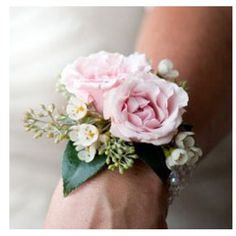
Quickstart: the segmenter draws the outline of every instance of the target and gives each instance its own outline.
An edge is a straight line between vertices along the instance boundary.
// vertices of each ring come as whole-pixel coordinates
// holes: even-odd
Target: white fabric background
[[[10,228],[41,228],[47,209],[51,195],[60,175],[60,162],[64,144],[54,145],[52,141],[44,139],[36,141],[32,139],[32,135],[24,132],[22,125],[23,112],[30,107],[37,108],[38,104],[54,102],[60,106],[64,101],[60,94],[55,93],[55,83],[59,74],[65,65],[80,55],[87,55],[101,50],[116,51],[126,54],[131,53],[144,10],[138,7],[105,7],[79,7],[35,8],[11,8],[10,15],[11,19],[10,28],[11,39],[10,82],[10,212]],[[230,133],[201,165],[192,178],[191,183],[170,208],[168,222],[170,228],[231,228],[231,136]]]

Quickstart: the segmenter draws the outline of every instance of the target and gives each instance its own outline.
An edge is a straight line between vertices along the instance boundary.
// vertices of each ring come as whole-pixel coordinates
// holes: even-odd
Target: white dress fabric
[[[50,140],[45,139],[33,140],[31,134],[25,132],[23,126],[23,112],[30,107],[38,108],[40,104],[48,104],[53,102],[60,106],[64,103],[63,97],[55,92],[55,84],[61,71],[65,65],[71,62],[78,56],[84,56],[102,50],[122,53],[127,55],[133,52],[135,39],[145,10],[141,7],[39,7],[35,8],[29,7],[15,7],[10,9],[10,34],[11,40],[10,77],[10,227],[27,229],[34,228],[42,228],[50,199],[60,175],[61,158],[65,144],[56,145]],[[231,134],[229,134],[207,158],[195,172],[188,187],[184,191],[174,202],[169,210],[168,223],[169,228],[231,228]]]

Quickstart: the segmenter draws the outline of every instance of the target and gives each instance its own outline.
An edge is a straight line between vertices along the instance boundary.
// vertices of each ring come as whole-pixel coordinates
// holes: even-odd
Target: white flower
[[[190,165],[194,165],[202,155],[203,154],[201,149],[197,147],[191,147],[190,150],[187,151],[188,155],[188,159],[189,157],[187,164]]]
[[[82,124],[78,126],[73,126],[72,125],[71,130],[69,133],[70,141],[71,139],[74,143],[74,145],[79,145],[85,147],[87,147],[91,145],[97,141],[99,136],[99,133],[97,128],[96,127],[96,126],[89,124]]]
[[[70,140],[74,142],[78,140],[79,138],[78,134],[79,130],[79,125],[77,126],[73,126],[70,128],[69,135]]]
[[[186,149],[190,148],[194,146],[195,142],[194,138],[191,136],[195,134],[193,132],[189,132],[185,131],[187,132],[179,132],[175,138],[175,142],[178,148]]]
[[[78,145],[76,147],[76,151],[77,149],[78,153],[77,155],[80,160],[83,161],[87,162],[87,163],[92,161],[94,158],[96,154],[96,145],[94,144],[87,147],[85,147]]]
[[[178,133],[176,137],[175,138],[176,147],[181,148],[187,151],[188,159],[187,163],[186,164],[190,165],[194,165],[198,160],[201,155],[202,157],[202,150],[194,145],[195,145],[195,139],[191,136],[195,134],[193,132],[189,132],[185,131],[187,132],[182,132]]]
[[[168,59],[164,59],[159,62],[157,70],[158,74],[164,78],[171,79],[173,79],[179,76],[179,72],[178,71],[173,69],[173,63]]]
[[[69,133],[69,137],[70,139],[76,147],[75,148],[78,153],[78,158],[83,161],[88,162],[92,161],[96,155],[97,143],[99,137],[99,133],[97,128],[93,125],[89,124],[82,124],[80,125],[71,127],[71,131]]]
[[[184,165],[188,160],[188,156],[187,151],[183,149],[177,148],[178,149],[175,149],[171,152],[170,156],[167,157],[166,162],[167,167],[170,169],[174,166],[179,165]]]
[[[72,120],[78,120],[84,117],[87,113],[87,107],[85,103],[84,103],[79,99],[75,97],[71,97],[71,99],[70,99],[66,109],[67,113]]]

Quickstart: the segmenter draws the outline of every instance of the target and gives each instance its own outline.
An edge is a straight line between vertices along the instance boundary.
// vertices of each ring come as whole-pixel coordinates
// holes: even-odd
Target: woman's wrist
[[[66,198],[63,197],[62,190],[62,182],[61,180],[54,193],[45,224],[45,228],[166,228],[166,224],[165,220],[168,206],[167,199],[167,194],[166,187],[155,173],[150,168],[140,161],[137,161],[132,169],[121,176],[116,172],[112,172],[107,170],[102,172],[82,185],[74,191]]]

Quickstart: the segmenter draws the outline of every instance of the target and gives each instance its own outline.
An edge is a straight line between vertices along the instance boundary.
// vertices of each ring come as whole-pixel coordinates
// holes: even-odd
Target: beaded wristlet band
[[[170,200],[180,191],[186,178],[195,166],[202,153],[201,149],[196,147],[191,125],[185,124],[182,117],[189,99],[186,87],[186,82],[178,80],[179,72],[173,68],[172,61],[165,59],[160,62],[156,71],[152,71],[150,63],[144,54],[135,53],[127,57],[117,53],[109,53],[104,51],[85,57],[80,57],[64,69],[57,84],[57,90],[63,94],[68,102],[65,109],[58,111],[53,104],[48,106],[41,105],[41,111],[30,110],[25,113],[24,124],[27,131],[33,131],[35,139],[45,135],[57,143],[63,140],[69,140],[63,155],[62,170],[64,197],[105,167],[112,171],[117,170],[122,174],[134,165],[135,160],[139,158],[151,167],[164,183],[169,184]]]

